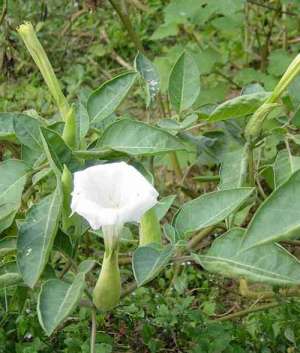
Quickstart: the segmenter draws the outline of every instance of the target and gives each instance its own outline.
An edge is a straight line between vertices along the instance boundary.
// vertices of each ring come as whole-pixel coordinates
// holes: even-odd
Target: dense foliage
[[[300,344],[299,305],[300,265],[299,261],[300,199],[299,109],[300,105],[299,2],[295,0],[248,1],[244,0],[152,0],[22,1],[1,1],[0,66],[0,352],[70,352],[75,353],[154,352],[297,352]],[[110,311],[98,310],[92,293],[108,251],[104,229],[92,229],[84,218],[70,210],[74,173],[87,167],[123,160],[133,166],[160,192],[159,202],[143,216],[140,223],[125,223],[117,242],[122,288],[120,303]],[[109,275],[104,283],[109,289],[111,279]],[[114,304],[120,298],[111,293]]]

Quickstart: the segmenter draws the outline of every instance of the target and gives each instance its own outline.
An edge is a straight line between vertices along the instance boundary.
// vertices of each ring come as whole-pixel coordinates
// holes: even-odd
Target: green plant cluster
[[[272,1],[214,0],[130,1],[40,2],[4,2],[0,19],[1,31],[0,143],[0,352],[165,352],[297,352],[300,343],[299,322],[300,271],[299,252],[300,211],[299,96],[300,71],[298,1]],[[103,262],[105,247],[102,230],[92,230],[83,218],[71,212],[70,205],[74,173],[87,167],[124,160],[132,165],[160,191],[159,203],[138,223],[126,224],[120,236],[119,264],[121,268],[122,291],[120,304],[108,312],[96,310],[91,297]]]

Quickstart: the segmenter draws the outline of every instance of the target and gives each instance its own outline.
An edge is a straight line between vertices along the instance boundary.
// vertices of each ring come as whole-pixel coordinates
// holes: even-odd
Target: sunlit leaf
[[[240,246],[244,236],[245,230],[240,228],[234,228],[214,241],[211,247],[205,255],[193,255],[194,259],[200,263],[207,271],[218,273],[224,276],[229,277],[245,278],[251,281],[267,283],[273,285],[279,285],[284,286],[300,284],[300,262],[292,255],[278,244],[267,244],[241,252],[239,252]]]
[[[175,228],[180,235],[185,235],[185,234],[197,231],[206,227],[214,225],[222,221],[232,213],[235,211],[247,200],[254,190],[253,188],[237,188],[235,189],[231,189],[218,191],[205,194],[195,199],[184,204],[177,214],[175,220]]]
[[[134,252],[133,257],[132,264],[135,278],[139,287],[150,281],[159,274],[159,273],[168,263],[170,259],[174,252],[174,247],[168,246],[161,250],[151,246],[141,246]]]
[[[179,113],[191,107],[200,93],[200,76],[198,67],[194,59],[191,55],[186,52],[183,52],[175,64],[170,75],[169,82],[169,87],[168,89],[169,93],[170,101],[174,109]]]
[[[100,141],[100,145],[105,148],[109,148],[113,150],[126,153],[130,155],[153,155],[173,151],[186,149],[182,142],[176,137],[161,129],[142,122],[129,119],[122,119],[110,125],[105,131]]]
[[[246,249],[255,246],[286,239],[290,239],[296,236],[299,236],[300,226],[300,171],[297,171],[284,183],[275,190],[264,202],[257,210],[249,226],[244,240],[242,244],[243,249]]]
[[[118,107],[126,96],[130,89],[134,83],[137,76],[137,72],[126,72],[107,81],[92,93],[88,99],[87,104],[87,109],[90,119],[91,124],[98,122],[104,119],[114,112]]]

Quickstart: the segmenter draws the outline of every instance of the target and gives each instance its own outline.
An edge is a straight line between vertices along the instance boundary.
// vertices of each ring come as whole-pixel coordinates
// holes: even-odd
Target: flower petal
[[[133,167],[124,162],[97,165],[75,173],[74,178],[74,188],[71,207],[73,212],[77,212],[87,220],[93,229],[98,229],[103,226],[117,224],[121,224],[134,221],[139,222],[143,214],[157,203],[158,194],[154,187]]]

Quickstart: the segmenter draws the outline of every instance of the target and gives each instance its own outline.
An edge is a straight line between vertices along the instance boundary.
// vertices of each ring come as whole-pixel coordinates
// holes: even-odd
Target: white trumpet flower
[[[117,225],[121,226],[127,222],[139,222],[141,218],[146,211],[154,206],[157,202],[158,193],[155,189],[144,177],[144,176],[133,167],[123,162],[119,162],[93,166],[74,174],[74,189],[72,195],[71,209],[86,219],[90,225],[95,230],[100,229],[101,227]]]
[[[119,303],[121,290],[121,282],[118,262],[119,240],[120,231],[123,225],[128,222],[140,222],[142,217],[146,211],[150,210],[157,202],[158,193],[154,188],[134,167],[130,166],[124,162],[93,166],[75,173],[74,178],[74,189],[72,195],[71,209],[86,219],[94,230],[102,228],[104,238],[105,250],[100,274],[93,292],[93,301],[95,305],[99,310],[104,311],[111,310]]]

